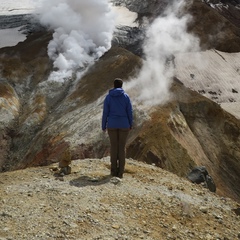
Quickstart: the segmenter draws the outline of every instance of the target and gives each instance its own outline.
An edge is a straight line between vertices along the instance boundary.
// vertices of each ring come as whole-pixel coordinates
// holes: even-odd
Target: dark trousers
[[[108,134],[110,139],[111,149],[110,153],[111,167],[111,174],[112,176],[116,176],[122,178],[124,172],[125,162],[125,147],[127,139],[129,133],[129,129],[108,129]]]

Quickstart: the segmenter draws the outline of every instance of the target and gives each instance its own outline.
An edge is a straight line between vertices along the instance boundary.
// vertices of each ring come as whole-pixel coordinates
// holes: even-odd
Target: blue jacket
[[[124,91],[122,88],[115,88],[110,90],[104,101],[102,120],[102,130],[104,130],[107,128],[132,128],[133,117],[132,116],[132,105],[129,97]]]

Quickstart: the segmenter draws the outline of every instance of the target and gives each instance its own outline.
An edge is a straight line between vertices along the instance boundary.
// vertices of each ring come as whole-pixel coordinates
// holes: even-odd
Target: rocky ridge
[[[128,159],[123,180],[109,177],[109,158],[93,159],[77,160],[72,163],[72,174],[62,177],[56,174],[56,164],[46,167],[30,168],[23,170],[1,173],[0,178],[0,218],[1,224],[0,239],[17,239],[21,240],[26,239],[37,240],[44,239],[50,239],[111,240],[144,239],[148,240],[167,239],[165,240],[176,239],[188,240],[192,239],[213,240],[235,240],[240,239],[240,229],[239,204],[226,197],[221,197],[208,191],[204,186],[192,184],[186,180],[153,165],[149,165]]]

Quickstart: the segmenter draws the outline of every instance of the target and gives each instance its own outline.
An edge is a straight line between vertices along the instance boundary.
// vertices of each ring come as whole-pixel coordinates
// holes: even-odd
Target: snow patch
[[[177,78],[181,81],[188,87],[196,91],[200,92],[207,97],[219,103],[228,102],[240,102],[240,68],[239,61],[240,53],[226,53],[214,50],[207,50],[209,51],[194,53],[187,53],[177,54],[175,57],[175,74]]]
[[[0,29],[0,33],[1,37],[0,42],[0,48],[14,46],[20,42],[24,41],[26,39],[26,35],[20,32],[20,27],[18,28],[4,29]]]
[[[113,6],[113,10],[116,14],[116,25],[134,27],[138,27],[139,25],[136,21],[138,14],[134,12],[132,12],[128,9],[125,7],[120,7]]]
[[[32,0],[23,0],[19,1],[13,0],[1,0],[0,11],[0,15],[8,15],[21,14],[25,14],[33,12],[34,8],[34,1]]]

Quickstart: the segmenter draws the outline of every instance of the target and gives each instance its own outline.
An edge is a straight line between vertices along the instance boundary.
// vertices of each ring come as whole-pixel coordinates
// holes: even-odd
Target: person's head
[[[123,83],[122,79],[118,78],[117,77],[114,81],[114,88],[122,88]]]

